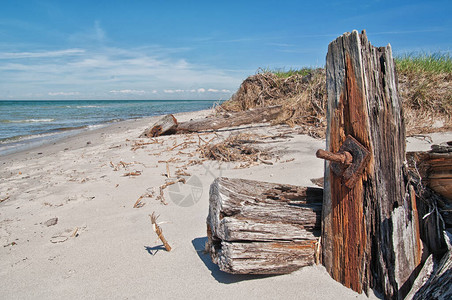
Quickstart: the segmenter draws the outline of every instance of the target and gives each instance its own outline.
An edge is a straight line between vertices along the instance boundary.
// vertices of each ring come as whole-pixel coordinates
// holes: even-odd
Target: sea
[[[210,108],[219,103],[218,100],[76,100],[54,101],[0,101],[0,156],[54,142],[62,138],[77,134],[85,130],[90,130],[104,126],[110,123],[119,121],[173,113],[196,111]]]

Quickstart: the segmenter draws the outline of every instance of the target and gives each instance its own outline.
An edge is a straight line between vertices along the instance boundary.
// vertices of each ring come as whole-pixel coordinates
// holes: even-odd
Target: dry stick
[[[150,142],[146,142],[136,141],[134,145],[133,144],[131,150],[134,151],[135,151],[140,148],[143,148],[143,146],[153,144],[159,144],[159,141],[157,140],[152,139],[152,141]]]
[[[181,182],[185,184],[186,182],[187,181],[183,178],[180,178],[175,181],[168,182],[161,186],[162,189],[166,188],[167,186],[175,184],[179,182]]]
[[[122,161],[120,161],[119,164],[121,164],[125,169],[128,164],[129,166],[129,164]]]
[[[158,225],[157,222],[157,218],[160,216],[156,216],[154,211],[151,216],[150,214],[149,217],[150,215],[152,226],[153,224],[153,229],[156,233],[159,238],[162,242],[165,248],[168,252],[171,251],[171,247],[170,246],[164,237],[161,229]]]
[[[186,145],[196,143],[195,141],[187,141],[183,142],[172,147],[173,148],[168,149],[169,151],[173,150],[178,147],[184,145]]]
[[[166,165],[167,177],[170,178],[171,177],[170,172],[169,164],[167,161]]]
[[[146,195],[141,195],[137,200],[133,206],[133,208],[140,208],[145,205],[143,204],[145,203],[141,203],[141,201],[145,196]]]
[[[11,197],[9,196],[5,197],[7,198],[0,199],[0,203],[5,201],[9,199]]]
[[[78,227],[76,227],[71,236],[72,237],[76,237],[78,233]]]
[[[273,162],[264,160],[260,157],[261,152],[260,154],[260,151],[257,155],[257,159],[263,163],[269,165],[273,165]]]
[[[140,208],[144,206],[146,204],[140,201],[142,200],[142,199],[146,197],[146,198],[150,198],[154,197],[155,191],[154,193],[154,189],[152,192],[147,192],[141,195],[137,200],[133,206],[133,208]]]
[[[186,182],[187,181],[183,178],[180,178],[175,181],[167,182],[159,187],[160,193],[160,195],[156,197],[165,205],[169,204],[165,201],[164,196],[163,190],[170,185],[177,184],[175,183],[181,182],[185,184]]]
[[[321,238],[320,236],[317,242],[316,241],[315,256],[315,263],[318,265],[320,262],[320,256],[321,242]]]
[[[133,171],[135,172],[130,172],[123,174],[124,178],[126,176],[139,176],[141,175],[141,171]]]
[[[156,198],[156,199],[160,200],[162,204],[166,205],[169,204],[165,201],[163,191],[163,189],[161,185],[159,189],[160,193]]]
[[[172,158],[168,160],[159,160],[158,163],[167,163],[180,161],[180,159],[175,157]]]
[[[179,169],[174,173],[178,176],[191,176],[190,174],[181,169]]]

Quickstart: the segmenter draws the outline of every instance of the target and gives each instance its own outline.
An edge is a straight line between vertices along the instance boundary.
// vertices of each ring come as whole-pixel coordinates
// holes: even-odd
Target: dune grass
[[[267,73],[271,73],[275,75],[276,77],[281,78],[288,78],[294,75],[298,75],[305,76],[313,72],[316,68],[310,67],[304,67],[299,69],[295,68],[290,68],[287,70],[284,68],[277,68],[271,69],[273,68],[262,68],[258,69],[258,74]]]
[[[304,67],[299,69],[291,68],[287,70],[284,68],[280,69],[260,68],[256,74],[249,77],[243,82],[239,89],[229,100],[222,103],[220,108],[226,111],[241,111],[256,107],[275,105],[283,105],[283,112],[276,122],[292,125],[300,125],[306,133],[316,137],[324,137],[326,126],[326,102],[327,98],[325,69],[321,68]],[[398,91],[403,106],[406,128],[408,135],[452,129],[452,55],[438,53],[424,54],[411,54],[394,57],[398,76]]]
[[[397,56],[395,58],[396,65],[399,72],[405,73],[412,72],[426,72],[436,74],[445,73],[452,74],[452,56],[448,53],[425,53],[417,54],[411,53],[413,54],[408,54]]]

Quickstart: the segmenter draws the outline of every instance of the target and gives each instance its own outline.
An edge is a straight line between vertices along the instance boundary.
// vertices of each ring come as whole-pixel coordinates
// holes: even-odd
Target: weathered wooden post
[[[318,240],[320,233],[320,224],[323,189],[271,183],[242,179],[236,179],[219,177],[211,184],[209,196],[209,214],[207,218],[207,230],[208,240],[206,247],[211,256],[213,262],[219,266],[220,270],[235,274],[280,274],[289,273],[302,267],[314,264],[318,255]]]
[[[338,157],[333,155],[334,162],[325,161],[325,185],[322,218],[322,257],[324,266],[334,279],[360,293],[372,288],[384,294],[385,298],[402,298],[409,290],[417,268],[421,261],[422,248],[419,236],[419,226],[414,193],[407,181],[407,172],[405,166],[405,130],[400,99],[398,98],[397,81],[390,45],[379,48],[372,46],[368,40],[365,31],[360,34],[355,31],[342,35],[329,45],[326,64],[328,103],[327,115],[328,121],[326,149],[332,154],[340,152]],[[319,152],[319,157],[332,158]],[[354,158],[347,162],[348,154]]]

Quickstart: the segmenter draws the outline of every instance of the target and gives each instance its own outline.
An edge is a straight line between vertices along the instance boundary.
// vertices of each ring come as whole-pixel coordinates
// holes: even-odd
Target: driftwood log
[[[302,267],[314,264],[318,240],[320,233],[320,222],[323,190],[319,188],[310,188],[240,179],[231,179],[219,177],[211,184],[209,199],[210,204],[207,225],[208,241],[205,247],[210,253],[213,262],[217,264],[222,271],[237,274],[278,274],[289,273]]]
[[[139,138],[150,137],[156,137],[165,134],[171,134],[176,133],[177,128],[178,124],[177,119],[171,114],[167,114],[169,115],[166,115],[160,119],[149,128],[146,129],[139,137]]]
[[[255,123],[260,123],[272,121],[282,112],[282,106],[271,106],[269,107],[258,108],[240,112],[230,113],[199,119],[197,119],[179,123],[173,115],[167,115],[145,130],[140,136],[140,138],[145,137],[155,137],[160,135],[164,135],[178,133],[199,132],[217,130],[222,128],[233,127]]]
[[[370,44],[364,31],[360,34],[355,30],[339,37],[329,45],[326,65],[328,102],[327,107],[327,151],[337,153],[349,134],[368,150],[370,157],[363,170],[356,174],[354,184],[346,182],[331,169],[332,163],[325,161],[325,186],[322,219],[322,257],[324,266],[334,279],[360,293],[372,288],[383,294],[386,299],[403,298],[408,292],[417,274],[417,269],[421,262],[422,249],[414,191],[408,184],[407,171],[404,166],[405,156],[405,128],[401,111],[401,102],[398,96],[396,75],[390,45],[376,49]]]
[[[197,132],[209,130],[216,130],[228,127],[233,127],[255,123],[268,122],[275,119],[282,112],[282,106],[272,106],[268,107],[258,108],[240,112],[230,113],[224,114],[217,117],[198,119],[180,123],[177,128],[178,132]]]

